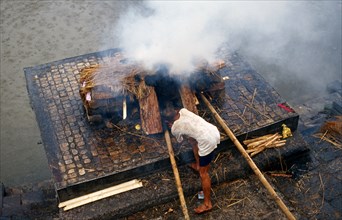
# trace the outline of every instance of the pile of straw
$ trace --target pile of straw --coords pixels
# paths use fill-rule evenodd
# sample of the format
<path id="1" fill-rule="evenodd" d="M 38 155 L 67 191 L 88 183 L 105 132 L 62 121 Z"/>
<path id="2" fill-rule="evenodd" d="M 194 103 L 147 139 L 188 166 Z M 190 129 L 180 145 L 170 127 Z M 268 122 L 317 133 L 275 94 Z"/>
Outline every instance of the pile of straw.
<path id="1" fill-rule="evenodd" d="M 337 116 L 336 115 L 335 120 L 325 122 L 320 129 L 320 132 L 314 135 L 314 137 L 316 137 L 326 141 L 341 149 L 342 149 L 342 116 Z"/>
<path id="2" fill-rule="evenodd" d="M 120 63 L 118 59 L 114 59 L 109 62 L 101 64 L 94 65 L 83 69 L 80 74 L 80 80 L 81 86 L 80 93 L 83 97 L 89 92 L 96 87 L 110 88 L 111 93 L 119 95 L 129 94 L 128 95 L 134 94 L 137 99 L 145 98 L 148 95 L 150 91 L 144 82 L 143 76 L 147 74 L 146 73 L 141 66 L 129 64 Z"/>

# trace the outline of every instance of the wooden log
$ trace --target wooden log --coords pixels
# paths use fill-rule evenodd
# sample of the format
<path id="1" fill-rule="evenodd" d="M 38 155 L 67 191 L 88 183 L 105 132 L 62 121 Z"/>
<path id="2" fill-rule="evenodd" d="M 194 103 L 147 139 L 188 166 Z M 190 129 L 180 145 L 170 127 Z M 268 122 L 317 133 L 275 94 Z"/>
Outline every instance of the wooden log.
<path id="1" fill-rule="evenodd" d="M 274 134 L 270 134 L 266 135 L 259 137 L 251 139 L 245 140 L 242 142 L 247 145 L 253 142 L 260 141 L 258 140 L 263 140 L 267 138 L 268 138 Z"/>
<path id="2" fill-rule="evenodd" d="M 206 93 L 210 93 L 211 97 L 215 98 L 216 99 L 220 97 L 224 97 L 225 93 L 225 83 L 223 82 L 215 82 L 217 83 L 212 83 L 210 87 L 207 89 L 202 91 L 208 92 Z"/>
<path id="3" fill-rule="evenodd" d="M 124 99 L 126 99 L 122 96 L 118 96 L 118 97 L 110 99 L 101 99 L 88 101 L 86 102 L 89 108 L 95 109 L 98 108 L 104 108 L 109 107 L 118 108 L 122 108 L 122 104 Z"/>
<path id="4" fill-rule="evenodd" d="M 271 136 L 269 136 L 261 140 L 256 141 L 248 144 L 247 147 L 250 148 L 258 147 L 258 146 L 268 142 L 271 140 L 275 139 L 273 138 L 277 139 L 278 138 L 278 134 L 276 134 L 278 133 L 274 134 Z"/>
<path id="5" fill-rule="evenodd" d="M 278 139 L 282 138 L 281 137 L 281 136 L 277 134 L 277 135 L 270 140 L 269 140 L 266 142 L 260 145 L 262 147 L 267 147 L 268 146 Z"/>
<path id="6" fill-rule="evenodd" d="M 103 121 L 103 117 L 100 115 L 87 115 L 87 118 L 89 122 L 94 123 L 99 123 Z"/>
<path id="7" fill-rule="evenodd" d="M 265 148 L 266 147 L 261 147 L 256 150 L 257 151 L 252 152 L 250 156 L 251 156 L 251 157 L 256 155 L 257 154 L 261 153 Z"/>
<path id="8" fill-rule="evenodd" d="M 201 97 L 203 101 L 210 110 L 217 121 L 222 127 L 232 141 L 238 149 L 249 165 L 257 176 L 261 182 L 263 184 L 280 208 L 284 213 L 288 219 L 296 219 L 293 214 L 292 214 L 288 208 L 277 194 L 273 188 L 261 172 L 252 159 L 248 154 L 237 138 L 229 128 L 225 122 L 220 116 L 214 108 L 203 94 L 200 94 Z"/>
<path id="9" fill-rule="evenodd" d="M 141 187 L 142 187 L 142 182 L 136 179 L 134 179 L 134 180 L 110 187 L 96 192 L 92 193 L 63 202 L 58 205 L 59 209 L 64 207 L 64 211 L 90 203 L 114 195 L 134 189 Z"/>
<path id="10" fill-rule="evenodd" d="M 180 94 L 183 106 L 183 107 L 192 112 L 198 115 L 198 111 L 196 105 L 196 97 L 194 93 L 190 88 L 188 84 L 182 84 L 179 89 L 179 94 Z"/>
<path id="11" fill-rule="evenodd" d="M 118 92 L 114 92 L 111 88 L 105 85 L 97 85 L 87 90 L 88 92 L 90 91 L 91 96 L 91 100 L 109 99 L 112 99 L 117 97 L 118 96 L 122 95 L 122 93 Z M 80 92 L 81 96 L 83 95 L 84 97 L 84 91 L 81 90 L 84 88 L 81 88 Z"/>
<path id="12" fill-rule="evenodd" d="M 161 116 L 160 114 L 158 101 L 156 93 L 154 87 L 150 86 L 147 86 L 144 81 L 141 81 L 140 84 L 150 91 L 149 92 L 145 97 L 141 97 L 139 100 L 140 112 L 140 116 L 142 128 L 144 132 L 148 135 L 151 134 L 155 134 L 163 132 L 163 130 L 161 120 Z"/>
<path id="13" fill-rule="evenodd" d="M 168 149 L 170 159 L 173 171 L 175 177 L 176 185 L 179 197 L 181 204 L 181 206 L 184 216 L 185 219 L 188 220 L 190 219 L 188 212 L 182 186 L 176 162 L 174 155 L 174 152 L 172 146 L 170 135 L 168 130 L 166 129 L 164 133 L 164 135 Z"/>

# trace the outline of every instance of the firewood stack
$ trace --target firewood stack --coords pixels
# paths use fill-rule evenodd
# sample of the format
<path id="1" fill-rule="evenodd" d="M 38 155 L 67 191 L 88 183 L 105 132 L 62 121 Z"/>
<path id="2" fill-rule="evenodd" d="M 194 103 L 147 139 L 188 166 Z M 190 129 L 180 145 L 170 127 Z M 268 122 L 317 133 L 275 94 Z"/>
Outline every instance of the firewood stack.
<path id="1" fill-rule="evenodd" d="M 148 72 L 139 64 L 127 61 L 120 52 L 106 62 L 88 67 L 83 69 L 80 74 L 80 95 L 84 106 L 88 121 L 94 123 L 103 122 L 108 119 L 115 123 L 126 119 L 130 119 L 133 113 L 138 111 L 140 114 L 141 127 L 146 134 L 155 134 L 163 132 L 158 99 L 155 88 L 158 88 L 145 82 L 145 77 L 154 73 Z M 196 104 L 198 104 L 195 94 L 196 91 L 215 91 L 224 90 L 224 83 L 221 76 L 217 73 L 219 69 L 223 68 L 225 64 L 223 60 L 211 65 L 207 63 L 201 65 L 192 75 L 190 79 L 181 83 L 178 90 L 182 105 L 197 114 Z"/>
<path id="2" fill-rule="evenodd" d="M 121 57 L 116 57 L 106 64 L 91 66 L 82 70 L 80 74 L 80 85 L 81 83 L 80 93 L 89 122 L 97 122 L 102 121 L 103 117 L 108 114 L 123 116 L 123 108 L 130 90 L 135 89 L 134 81 L 130 80 L 138 73 L 136 68 L 131 65 L 126 65 L 120 64 Z"/>
<path id="3" fill-rule="evenodd" d="M 274 134 L 270 134 L 256 138 L 243 141 L 243 142 L 247 147 L 247 148 L 246 152 L 250 154 L 252 156 L 254 156 L 259 153 L 268 148 L 275 148 L 283 146 L 286 144 L 286 140 L 282 140 L 282 135 L 276 133 Z"/>

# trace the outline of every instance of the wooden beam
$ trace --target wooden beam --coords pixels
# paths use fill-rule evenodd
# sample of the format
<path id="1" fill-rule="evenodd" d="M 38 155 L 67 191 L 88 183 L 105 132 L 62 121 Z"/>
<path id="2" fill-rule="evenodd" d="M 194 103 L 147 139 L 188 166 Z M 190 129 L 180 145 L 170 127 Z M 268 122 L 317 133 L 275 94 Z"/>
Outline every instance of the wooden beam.
<path id="1" fill-rule="evenodd" d="M 179 94 L 180 94 L 183 106 L 183 107 L 192 112 L 198 115 L 198 111 L 196 106 L 196 102 L 195 100 L 197 99 L 194 93 L 190 88 L 188 84 L 181 84 L 181 85 L 179 89 Z"/>
<path id="2" fill-rule="evenodd" d="M 59 208 L 63 208 L 64 211 L 68 210 L 96 201 L 124 192 L 134 189 L 142 187 L 142 183 L 140 180 L 134 179 L 134 180 L 110 187 L 96 192 L 92 193 L 63 202 L 58 205 Z"/>
<path id="3" fill-rule="evenodd" d="M 142 86 L 148 90 L 149 92 L 146 96 L 139 99 L 140 112 L 140 116 L 142 128 L 143 130 L 147 135 L 152 134 L 162 133 L 163 131 L 161 120 L 161 116 L 160 114 L 158 101 L 156 93 L 154 87 L 146 85 L 144 81 L 142 81 L 140 86 Z"/>

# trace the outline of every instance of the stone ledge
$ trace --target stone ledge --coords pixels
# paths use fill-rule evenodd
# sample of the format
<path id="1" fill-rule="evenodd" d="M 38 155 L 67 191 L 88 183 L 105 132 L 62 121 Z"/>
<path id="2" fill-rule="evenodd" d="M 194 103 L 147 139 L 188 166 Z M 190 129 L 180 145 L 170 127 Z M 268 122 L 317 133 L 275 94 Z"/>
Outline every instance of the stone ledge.
<path id="1" fill-rule="evenodd" d="M 61 219 L 75 219 L 79 218 L 86 219 L 117 219 L 148 208 L 165 203 L 178 198 L 178 193 L 176 188 L 172 171 L 170 169 L 157 173 L 151 174 L 150 176 L 142 178 L 144 184 L 143 188 L 138 189 L 120 194 L 64 212 L 61 208 L 59 213 Z M 225 149 L 217 152 L 210 172 L 213 186 L 226 182 L 235 181 L 233 180 L 244 178 L 251 175 L 252 171 L 245 160 L 240 154 L 235 147 L 227 142 Z M 303 138 L 296 131 L 293 138 L 288 139 L 288 143 L 285 147 L 277 149 L 270 149 L 263 152 L 253 158 L 261 171 L 268 171 L 282 167 L 291 167 L 292 163 L 296 162 L 296 158 L 305 158 L 309 160 L 308 155 L 309 151 Z M 201 188 L 199 176 L 186 166 L 180 166 L 179 170 L 183 188 L 185 195 L 195 195 Z M 305 160 L 300 161 L 305 163 Z"/>

